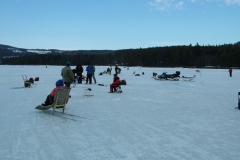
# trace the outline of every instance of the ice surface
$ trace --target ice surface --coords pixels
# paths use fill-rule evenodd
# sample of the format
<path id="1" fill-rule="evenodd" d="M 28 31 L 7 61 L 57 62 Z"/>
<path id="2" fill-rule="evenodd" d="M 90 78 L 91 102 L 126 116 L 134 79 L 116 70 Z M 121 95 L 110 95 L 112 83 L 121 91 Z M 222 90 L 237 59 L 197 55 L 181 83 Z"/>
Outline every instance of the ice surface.
<path id="1" fill-rule="evenodd" d="M 46 111 L 35 110 L 36 106 L 44 102 L 45 98 L 55 86 L 55 82 L 61 78 L 61 66 L 15 66 L 1 65 L 0 70 L 1 75 L 0 82 L 1 87 L 0 98 L 1 102 L 0 123 L 0 160 L 17 160 L 27 159 L 32 160 L 47 159 L 72 160 L 76 159 L 87 160 L 109 160 L 118 159 L 135 160 L 194 159 L 206 159 L 211 160 L 228 159 L 239 159 L 240 155 L 240 111 L 236 109 L 238 100 L 240 70 L 233 70 L 233 77 L 229 77 L 228 69 L 198 69 L 202 72 L 197 74 L 196 69 L 180 68 L 152 68 L 130 67 L 129 69 L 121 67 L 122 71 L 119 77 L 127 81 L 127 85 L 122 87 L 123 93 L 109 93 L 109 86 L 99 86 L 95 84 L 79 84 L 70 91 L 71 97 L 68 103 L 64 114 L 57 112 L 54 116 L 51 109 Z M 196 75 L 195 82 L 177 81 L 157 81 L 152 78 L 153 71 L 160 74 L 165 71 L 169 74 L 179 70 L 183 76 L 191 76 Z M 108 66 L 96 66 L 96 75 L 97 83 L 109 85 L 114 77 L 105 74 L 100 76 L 97 74 L 106 70 Z M 24 88 L 22 75 L 39 79 L 35 88 Z M 85 88 L 91 88 L 93 96 L 89 97 L 83 96 Z M 133 72 L 142 75 L 134 76 Z"/>

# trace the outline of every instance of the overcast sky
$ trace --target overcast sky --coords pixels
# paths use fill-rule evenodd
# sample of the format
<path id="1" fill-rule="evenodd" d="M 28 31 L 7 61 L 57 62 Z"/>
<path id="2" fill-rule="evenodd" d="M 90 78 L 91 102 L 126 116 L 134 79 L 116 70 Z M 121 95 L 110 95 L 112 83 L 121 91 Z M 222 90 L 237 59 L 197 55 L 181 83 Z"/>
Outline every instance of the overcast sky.
<path id="1" fill-rule="evenodd" d="M 109 49 L 113 50 L 135 48 L 143 48 L 163 46 L 198 44 L 201 45 L 214 45 L 234 43 L 240 41 L 240 0 L 0 0 L 0 44 L 10 45 L 15 47 L 31 49 L 65 49 L 69 50 L 82 49 L 86 50 L 97 49 Z"/>

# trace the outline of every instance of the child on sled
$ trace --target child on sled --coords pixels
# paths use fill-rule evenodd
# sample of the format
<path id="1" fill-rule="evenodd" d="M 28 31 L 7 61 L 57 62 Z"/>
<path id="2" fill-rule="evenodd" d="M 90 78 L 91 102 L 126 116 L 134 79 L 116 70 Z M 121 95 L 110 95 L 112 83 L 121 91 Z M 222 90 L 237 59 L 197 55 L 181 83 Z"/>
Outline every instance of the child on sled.
<path id="1" fill-rule="evenodd" d="M 56 82 L 56 86 L 47 97 L 44 103 L 42 103 L 42 106 L 47 106 L 53 104 L 54 100 L 55 91 L 58 89 L 63 88 L 64 88 L 64 83 L 62 79 L 61 79 Z"/>

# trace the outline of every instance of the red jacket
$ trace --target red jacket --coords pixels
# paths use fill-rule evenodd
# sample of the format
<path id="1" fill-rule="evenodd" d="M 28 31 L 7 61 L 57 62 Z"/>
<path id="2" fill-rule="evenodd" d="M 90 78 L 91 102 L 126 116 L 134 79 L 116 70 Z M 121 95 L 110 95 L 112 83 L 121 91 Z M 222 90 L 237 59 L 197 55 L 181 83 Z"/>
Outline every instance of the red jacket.
<path id="1" fill-rule="evenodd" d="M 55 91 L 61 88 L 65 88 L 61 86 L 59 86 L 55 87 L 51 92 L 50 94 L 53 98 L 55 94 Z"/>
<path id="2" fill-rule="evenodd" d="M 120 83 L 119 77 L 114 77 L 114 83 L 113 81 L 112 85 L 119 85 Z"/>

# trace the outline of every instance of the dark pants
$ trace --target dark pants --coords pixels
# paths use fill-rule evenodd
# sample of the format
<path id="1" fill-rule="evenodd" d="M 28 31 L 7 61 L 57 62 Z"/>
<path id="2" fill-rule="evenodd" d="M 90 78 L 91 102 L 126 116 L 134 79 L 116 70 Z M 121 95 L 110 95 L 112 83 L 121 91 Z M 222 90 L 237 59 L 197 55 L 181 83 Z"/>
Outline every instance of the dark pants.
<path id="1" fill-rule="evenodd" d="M 64 82 L 65 86 L 68 88 L 70 88 L 71 82 Z"/>
<path id="2" fill-rule="evenodd" d="M 110 88 L 110 92 L 113 92 L 113 89 L 116 90 L 116 87 L 120 86 L 118 85 L 112 85 L 111 83 Z"/>
<path id="3" fill-rule="evenodd" d="M 232 76 L 232 72 L 229 72 L 230 76 L 231 78 Z"/>
<path id="4" fill-rule="evenodd" d="M 94 74 L 93 72 L 92 77 L 94 81 L 94 83 L 96 83 L 95 72 Z"/>
<path id="5" fill-rule="evenodd" d="M 78 71 L 77 76 L 79 76 L 78 81 L 78 83 L 82 83 L 82 73 L 79 72 Z"/>
<path id="6" fill-rule="evenodd" d="M 50 95 L 48 95 L 44 103 L 47 105 L 51 105 L 54 101 L 54 97 L 53 97 Z"/>
<path id="7" fill-rule="evenodd" d="M 89 84 L 92 84 L 92 74 L 87 74 L 86 84 L 87 84 L 89 80 Z"/>

